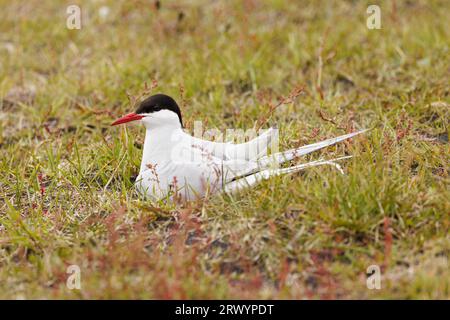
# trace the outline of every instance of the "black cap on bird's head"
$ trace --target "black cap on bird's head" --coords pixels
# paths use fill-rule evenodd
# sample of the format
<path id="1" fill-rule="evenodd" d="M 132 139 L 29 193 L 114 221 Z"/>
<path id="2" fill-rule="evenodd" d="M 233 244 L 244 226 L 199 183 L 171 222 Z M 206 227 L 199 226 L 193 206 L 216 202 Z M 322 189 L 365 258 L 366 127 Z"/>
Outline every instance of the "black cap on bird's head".
<path id="1" fill-rule="evenodd" d="M 177 114 L 182 126 L 182 118 L 180 109 L 178 105 L 174 99 L 167 95 L 163 94 L 157 94 L 152 96 L 151 96 L 141 102 L 135 113 L 138 114 L 147 114 L 163 110 L 168 110 L 172 111 Z"/>
<path id="2" fill-rule="evenodd" d="M 174 99 L 167 95 L 163 94 L 156 94 L 147 98 L 140 103 L 135 113 L 131 113 L 115 121 L 112 125 L 115 125 L 141 119 L 150 114 L 156 112 L 163 110 L 168 110 L 174 112 L 178 116 L 181 126 L 183 126 L 182 118 L 180 109 L 178 105 Z"/>

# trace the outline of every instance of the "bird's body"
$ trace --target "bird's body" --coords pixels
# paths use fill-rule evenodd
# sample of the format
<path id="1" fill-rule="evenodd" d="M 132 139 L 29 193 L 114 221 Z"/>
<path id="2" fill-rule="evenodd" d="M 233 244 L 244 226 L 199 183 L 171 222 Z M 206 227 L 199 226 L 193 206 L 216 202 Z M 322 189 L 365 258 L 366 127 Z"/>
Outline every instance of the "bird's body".
<path id="1" fill-rule="evenodd" d="M 273 164 L 277 165 L 303 155 L 352 137 L 363 132 L 358 132 L 323 141 L 318 143 L 267 156 L 269 146 L 276 136 L 276 130 L 270 129 L 248 142 L 239 144 L 215 142 L 200 139 L 187 134 L 182 127 L 181 112 L 173 99 L 164 95 L 156 95 L 147 99 L 141 104 L 136 113 L 130 114 L 113 123 L 117 124 L 137 120 L 143 122 L 146 128 L 146 133 L 140 170 L 136 183 L 138 189 L 141 193 L 154 199 L 170 198 L 175 196 L 187 200 L 192 200 L 203 196 L 207 193 L 214 193 L 222 191 L 233 192 L 255 184 L 260 181 L 274 175 L 296 172 L 308 167 L 329 164 L 339 167 L 333 161 L 318 161 L 286 168 L 274 168 Z"/>
<path id="2" fill-rule="evenodd" d="M 237 144 L 216 142 L 199 139 L 188 134 L 174 122 L 174 125 L 154 126 L 147 127 L 140 172 L 136 182 L 140 191 L 152 197 L 161 198 L 176 192 L 180 196 L 186 199 L 191 199 L 204 195 L 207 189 L 211 192 L 217 191 L 239 174 L 244 174 L 257 168 L 256 158 L 265 153 L 271 140 L 271 130 L 247 143 Z"/>

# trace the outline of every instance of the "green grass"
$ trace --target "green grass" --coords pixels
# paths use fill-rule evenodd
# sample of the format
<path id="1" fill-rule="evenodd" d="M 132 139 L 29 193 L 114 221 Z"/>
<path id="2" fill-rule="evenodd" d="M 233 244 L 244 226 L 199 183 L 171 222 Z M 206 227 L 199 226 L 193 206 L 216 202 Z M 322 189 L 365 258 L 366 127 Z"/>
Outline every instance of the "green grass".
<path id="1" fill-rule="evenodd" d="M 379 1 L 382 12 L 382 30 L 366 29 L 366 8 L 372 1 L 199 1 L 165 2 L 157 11 L 150 0 L 81 2 L 86 18 L 81 30 L 66 29 L 66 6 L 73 2 L 29 1 L 19 4 L 1 0 L 0 32 L 0 298 L 349 298 L 450 298 L 449 246 L 449 82 L 450 7 L 447 1 Z M 139 167 L 144 132 L 140 126 L 112 127 L 108 125 L 117 117 L 132 110 L 126 94 L 139 95 L 155 79 L 158 85 L 152 92 L 164 92 L 181 101 L 180 91 L 184 90 L 183 114 L 189 130 L 195 120 L 204 120 L 206 128 L 253 128 L 259 119 L 267 126 L 279 125 L 282 149 L 314 142 L 361 128 L 374 128 L 370 132 L 347 143 L 318 152 L 311 159 L 351 154 L 356 157 L 344 163 L 344 177 L 331 168 L 314 168 L 294 176 L 277 177 L 234 197 L 220 196 L 185 205 L 144 201 L 134 190 L 132 179 Z M 277 108 L 269 119 L 262 118 L 278 97 L 287 95 L 297 86 L 305 86 L 305 92 L 290 104 Z M 374 263 L 382 267 L 382 290 L 369 290 L 366 286 L 366 268 Z M 81 291 L 66 288 L 67 267 L 73 263 L 81 267 Z M 110 16 L 100 20 L 98 10 L 102 5 L 110 6 Z"/>

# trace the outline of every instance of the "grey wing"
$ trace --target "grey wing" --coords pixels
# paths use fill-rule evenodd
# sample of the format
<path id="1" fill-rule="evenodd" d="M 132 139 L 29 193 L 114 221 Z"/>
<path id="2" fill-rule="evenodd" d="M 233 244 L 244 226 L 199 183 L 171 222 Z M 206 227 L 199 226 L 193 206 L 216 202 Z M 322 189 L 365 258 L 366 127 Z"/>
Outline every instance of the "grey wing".
<path id="1" fill-rule="evenodd" d="M 190 143 L 192 147 L 208 152 L 213 156 L 223 160 L 255 160 L 263 156 L 267 155 L 268 148 L 273 141 L 275 141 L 277 133 L 276 129 L 270 128 L 260 135 L 245 143 L 240 143 L 236 144 L 228 142 L 219 142 L 204 140 L 185 134 L 185 139 L 190 139 Z M 242 133 L 245 138 L 245 133 Z"/>

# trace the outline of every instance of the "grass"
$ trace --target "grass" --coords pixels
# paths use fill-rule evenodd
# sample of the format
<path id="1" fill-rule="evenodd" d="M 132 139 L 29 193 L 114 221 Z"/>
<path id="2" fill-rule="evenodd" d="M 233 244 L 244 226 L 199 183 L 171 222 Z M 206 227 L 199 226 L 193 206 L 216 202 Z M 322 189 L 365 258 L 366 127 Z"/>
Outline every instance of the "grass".
<path id="1" fill-rule="evenodd" d="M 450 298 L 449 247 L 449 75 L 450 9 L 447 1 L 377 1 L 382 11 L 382 30 L 368 30 L 366 24 L 368 2 L 334 1 L 163 1 L 159 8 L 149 0 L 80 2 L 84 17 L 81 31 L 66 29 L 66 7 L 72 2 L 30 1 L 22 4 L 1 0 L 0 30 L 0 298 L 216 298 L 349 299 L 374 298 Z M 206 128 L 247 128 L 275 125 L 280 129 L 281 149 L 311 143 L 357 129 L 374 128 L 364 136 L 314 154 L 311 159 L 351 154 L 356 157 L 344 163 L 344 177 L 331 168 L 313 168 L 298 175 L 274 178 L 236 196 L 216 196 L 191 204 L 155 203 L 141 199 L 132 186 L 139 167 L 143 137 L 142 127 L 110 128 L 110 122 L 133 108 L 126 97 L 142 94 L 146 84 L 156 86 L 152 91 L 170 94 L 180 102 L 188 130 L 200 119 Z M 366 288 L 366 268 L 375 264 L 382 268 L 382 289 L 373 291 Z M 68 265 L 79 265 L 81 272 L 81 290 L 69 290 L 66 285 Z M 305 91 L 292 102 L 270 111 L 270 105 L 302 85 Z M 109 6 L 109 15 L 102 18 L 98 12 L 102 6 Z"/>

